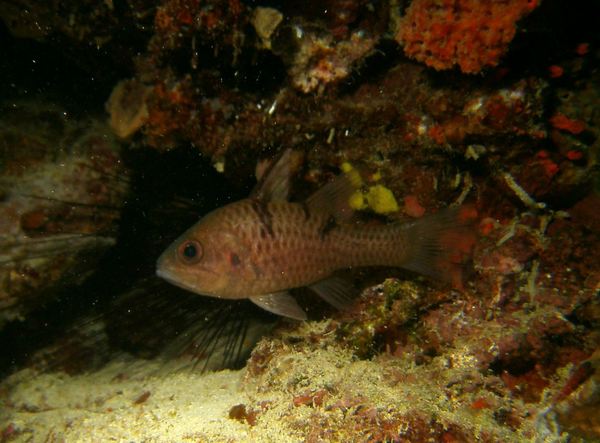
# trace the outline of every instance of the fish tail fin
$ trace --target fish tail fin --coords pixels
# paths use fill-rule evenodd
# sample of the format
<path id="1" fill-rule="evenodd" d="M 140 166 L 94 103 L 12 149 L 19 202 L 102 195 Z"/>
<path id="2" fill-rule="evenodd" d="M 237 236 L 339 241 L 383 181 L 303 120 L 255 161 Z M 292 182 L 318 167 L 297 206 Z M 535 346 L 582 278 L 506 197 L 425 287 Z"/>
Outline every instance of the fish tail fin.
<path id="1" fill-rule="evenodd" d="M 477 231 L 475 227 L 477 212 L 473 206 L 466 205 L 458 207 L 449 208 L 401 227 L 405 232 L 405 236 L 411 244 L 408 260 L 401 265 L 403 268 L 423 274 L 450 283 L 457 289 L 462 289 L 465 264 L 470 258 L 473 247 L 477 238 Z"/>

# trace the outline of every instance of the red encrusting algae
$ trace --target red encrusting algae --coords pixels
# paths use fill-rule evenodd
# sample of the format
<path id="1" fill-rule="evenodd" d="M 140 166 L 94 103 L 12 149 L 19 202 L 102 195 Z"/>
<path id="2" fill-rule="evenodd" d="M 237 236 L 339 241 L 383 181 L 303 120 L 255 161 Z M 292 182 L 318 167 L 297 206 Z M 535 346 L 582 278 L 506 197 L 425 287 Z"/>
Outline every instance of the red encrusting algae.
<path id="1" fill-rule="evenodd" d="M 496 66 L 516 33 L 516 23 L 538 6 L 537 0 L 508 0 L 489 2 L 470 0 L 449 1 L 441 0 L 414 0 L 407 9 L 406 14 L 400 21 L 396 39 L 402 44 L 407 55 L 438 70 L 449 69 L 457 64 L 463 73 L 477 73 L 484 68 Z"/>
<path id="2" fill-rule="evenodd" d="M 566 155 L 566 156 L 569 160 L 574 161 L 580 160 L 583 158 L 583 154 L 581 151 L 577 150 L 569 150 Z"/>
<path id="3" fill-rule="evenodd" d="M 559 78 L 563 76 L 564 72 L 564 68 L 558 65 L 552 65 L 547 69 L 549 70 L 549 74 L 551 78 Z"/>
<path id="4" fill-rule="evenodd" d="M 585 130 L 585 124 L 580 121 L 572 119 L 560 113 L 556 113 L 550 118 L 550 122 L 555 129 L 566 131 L 576 135 L 579 134 Z"/>

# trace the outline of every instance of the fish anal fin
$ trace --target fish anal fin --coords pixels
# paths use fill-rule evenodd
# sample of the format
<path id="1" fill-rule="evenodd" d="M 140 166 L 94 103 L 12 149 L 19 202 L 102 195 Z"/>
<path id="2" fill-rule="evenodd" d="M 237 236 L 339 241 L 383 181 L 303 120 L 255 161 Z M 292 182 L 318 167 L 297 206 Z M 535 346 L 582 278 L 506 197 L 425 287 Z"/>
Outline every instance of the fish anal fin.
<path id="1" fill-rule="evenodd" d="M 306 200 L 306 205 L 310 211 L 319 212 L 324 212 L 334 217 L 338 222 L 342 222 L 351 220 L 355 213 L 350 204 L 350 199 L 357 189 L 350 178 L 345 173 L 338 176 L 333 180 L 319 189 Z"/>
<path id="2" fill-rule="evenodd" d="M 356 287 L 346 280 L 340 277 L 333 276 L 317 282 L 310 285 L 309 288 L 329 304 L 340 310 L 347 310 L 354 302 L 359 292 Z"/>
<path id="3" fill-rule="evenodd" d="M 249 197 L 267 202 L 270 201 L 286 201 L 289 196 L 290 185 L 291 179 L 302 165 L 303 159 L 303 153 L 288 148 L 275 160 L 268 166 L 261 171 L 257 167 L 258 182 Z"/>
<path id="4" fill-rule="evenodd" d="M 307 320 L 306 312 L 299 306 L 294 298 L 288 292 L 277 292 L 256 296 L 250 297 L 251 301 L 261 308 L 278 315 L 298 320 Z"/>

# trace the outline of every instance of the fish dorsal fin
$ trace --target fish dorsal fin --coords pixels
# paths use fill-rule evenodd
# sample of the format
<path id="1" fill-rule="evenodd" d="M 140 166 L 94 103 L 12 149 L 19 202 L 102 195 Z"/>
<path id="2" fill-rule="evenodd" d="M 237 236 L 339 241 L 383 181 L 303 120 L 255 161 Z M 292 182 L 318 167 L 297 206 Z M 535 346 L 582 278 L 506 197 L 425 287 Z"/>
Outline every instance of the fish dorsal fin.
<path id="1" fill-rule="evenodd" d="M 266 202 L 271 201 L 286 201 L 289 196 L 291 178 L 297 171 L 301 165 L 303 160 L 303 156 L 301 152 L 290 149 L 286 149 L 279 157 L 270 164 L 258 179 L 259 180 L 249 197 Z"/>
<path id="2" fill-rule="evenodd" d="M 307 317 L 305 311 L 299 306 L 294 298 L 288 292 L 278 292 L 250 297 L 250 300 L 261 308 L 278 315 L 298 320 L 306 320 Z"/>
<path id="3" fill-rule="evenodd" d="M 315 211 L 326 212 L 335 218 L 338 222 L 348 221 L 353 217 L 354 211 L 350 205 L 350 201 L 351 197 L 357 189 L 350 177 L 346 173 L 338 176 L 333 180 L 318 190 L 306 200 L 306 204 L 310 211 Z"/>
<path id="4" fill-rule="evenodd" d="M 344 279 L 339 277 L 329 277 L 329 278 L 316 282 L 309 286 L 317 295 L 331 305 L 340 310 L 347 310 L 353 303 L 357 296 L 359 291 L 351 283 Z"/>

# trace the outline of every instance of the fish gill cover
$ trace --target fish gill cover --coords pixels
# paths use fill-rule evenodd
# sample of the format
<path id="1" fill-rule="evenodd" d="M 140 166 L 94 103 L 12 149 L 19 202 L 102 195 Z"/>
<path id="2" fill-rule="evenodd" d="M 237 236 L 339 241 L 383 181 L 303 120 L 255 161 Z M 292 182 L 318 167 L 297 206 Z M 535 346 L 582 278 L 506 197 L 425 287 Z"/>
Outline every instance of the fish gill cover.
<path id="1" fill-rule="evenodd" d="M 0 370 L 4 378 L 0 390 L 0 438 L 4 441 L 86 441 L 116 439 L 162 441 L 542 441 L 598 439 L 600 235 L 599 133 L 598 2 L 499 0 L 491 2 L 430 0 L 393 1 L 259 2 L 232 0 L 50 1 L 0 0 Z M 302 202 L 344 170 L 358 170 L 362 181 L 348 202 L 366 227 L 418 222 L 451 206 L 477 209 L 476 240 L 461 288 L 407 271 L 384 268 L 352 269 L 341 276 L 361 291 L 347 309 L 337 310 L 301 289 L 291 295 L 307 310 L 308 322 L 282 320 L 245 301 L 208 299 L 171 286 L 154 276 L 156 260 L 165 248 L 209 211 L 246 197 L 271 160 L 289 148 L 306 157 L 292 183 L 292 201 Z M 461 262 L 471 243 L 456 244 L 455 263 Z"/>

